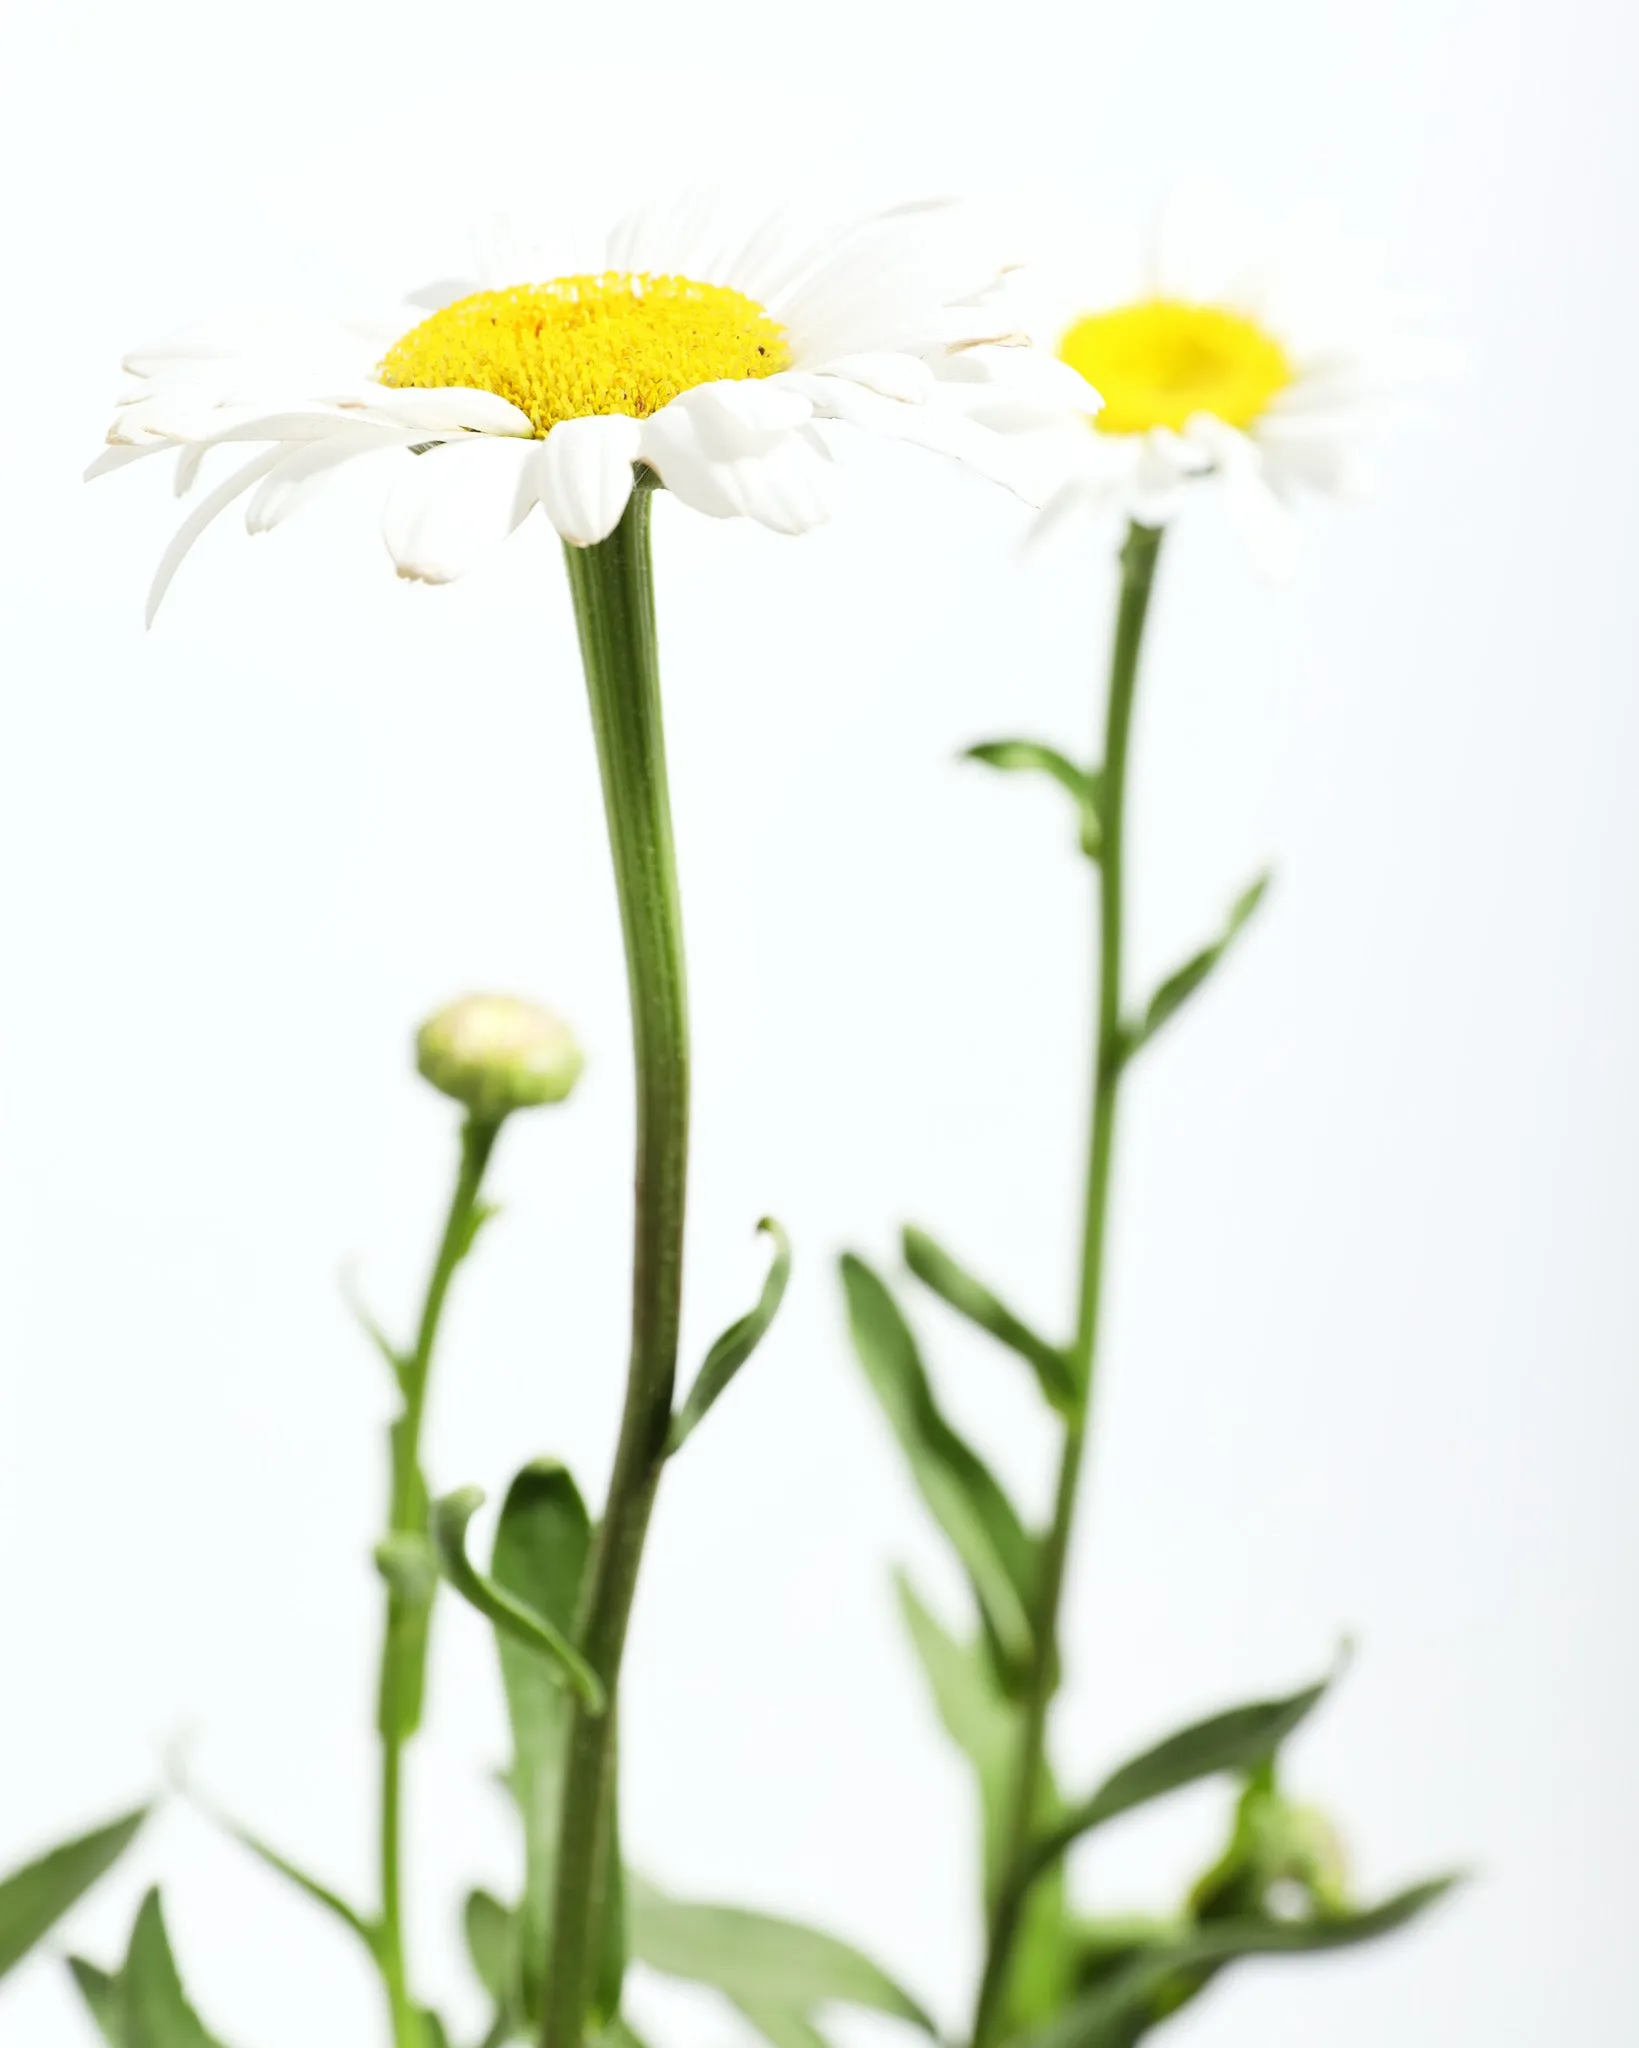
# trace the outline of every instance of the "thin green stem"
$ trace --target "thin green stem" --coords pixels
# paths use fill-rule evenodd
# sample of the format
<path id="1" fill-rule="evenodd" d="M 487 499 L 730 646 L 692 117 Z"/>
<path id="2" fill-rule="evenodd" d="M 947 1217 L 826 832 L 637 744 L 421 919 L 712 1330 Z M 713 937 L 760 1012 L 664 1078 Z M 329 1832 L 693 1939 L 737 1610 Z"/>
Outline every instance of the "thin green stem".
<path id="1" fill-rule="evenodd" d="M 649 537 L 651 493 L 640 487 L 615 531 L 597 546 L 565 549 L 596 740 L 628 971 L 636 1085 L 636 1155 L 631 1352 L 624 1410 L 605 1508 L 590 1564 L 576 1640 L 606 1688 L 609 1711 L 596 1717 L 577 1703 L 572 1714 L 559 1838 L 543 2048 L 581 2048 L 590 2010 L 603 2019 L 614 1987 L 594 1985 L 610 1900 L 609 1844 L 614 1831 L 616 1698 L 630 1611 L 671 1422 L 680 1311 L 688 1133 L 689 1042 L 681 915 L 667 778 L 654 623 Z"/>
<path id="2" fill-rule="evenodd" d="M 1102 841 L 1098 872 L 1099 922 L 1097 1005 L 1076 1332 L 1068 1355 L 1078 1397 L 1066 1419 L 1052 1520 L 1043 1543 L 1032 1656 L 1027 1678 L 1000 1879 L 990 1913 L 987 1949 L 973 2026 L 973 2048 L 989 2048 L 1004 2011 L 1008 1980 L 1031 1881 L 1027 1858 L 1041 1803 L 1048 1715 L 1060 1672 L 1059 1616 L 1093 1410 L 1115 1124 L 1125 1051 L 1122 992 L 1126 783 L 1132 715 L 1142 643 L 1162 534 L 1134 523 L 1121 553 L 1122 582 L 1111 661 L 1099 795 Z"/>
<path id="3" fill-rule="evenodd" d="M 377 1952 L 388 2000 L 394 2048 L 422 2048 L 420 2018 L 408 1986 L 402 1904 L 402 1802 L 404 1750 L 420 1726 L 431 1608 L 436 1580 L 429 1556 L 419 1574 L 414 1568 L 413 1545 L 427 1543 L 427 1492 L 420 1465 L 420 1444 L 432 1363 L 443 1310 L 453 1275 L 471 1243 L 478 1219 L 481 1186 L 499 1127 L 494 1121 L 469 1118 L 462 1131 L 459 1169 L 426 1292 L 413 1351 L 398 1361 L 403 1407 L 390 1432 L 391 1488 L 388 1527 L 389 1562 L 386 1623 L 380 1669 L 378 1726 L 381 1740 L 380 1820 L 380 1915 Z M 391 1555 L 394 1544 L 413 1547 L 403 1555 Z"/>

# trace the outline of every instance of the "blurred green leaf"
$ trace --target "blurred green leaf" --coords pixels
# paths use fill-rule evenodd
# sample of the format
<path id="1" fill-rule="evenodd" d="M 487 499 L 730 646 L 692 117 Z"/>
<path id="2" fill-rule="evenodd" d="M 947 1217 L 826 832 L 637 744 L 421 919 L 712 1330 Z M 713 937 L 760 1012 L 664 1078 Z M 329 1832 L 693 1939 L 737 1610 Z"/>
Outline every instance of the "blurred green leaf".
<path id="1" fill-rule="evenodd" d="M 1323 1698 L 1332 1680 L 1327 1679 L 1285 1698 L 1240 1706 L 1191 1724 L 1118 1767 L 1088 1799 L 1074 1805 L 1033 1846 L 1022 1876 L 1025 1881 L 1061 1857 L 1078 1838 L 1126 1812 L 1210 1776 L 1246 1769 L 1270 1756 Z"/>
<path id="2" fill-rule="evenodd" d="M 158 1889 L 149 1891 L 139 1909 L 124 1967 L 120 1974 L 123 2048 L 221 2048 L 221 2044 L 209 2033 L 186 1998 L 165 1927 Z"/>
<path id="3" fill-rule="evenodd" d="M 69 1956 L 68 1967 L 83 2000 L 108 2048 L 125 2048 L 123 2017 L 123 1992 L 119 1979 L 78 1956 Z"/>
<path id="4" fill-rule="evenodd" d="M 525 1888 L 515 1930 L 516 2002 L 530 2021 L 540 2018 L 556 1868 L 557 1837 L 571 1704 L 552 1666 L 523 1640 L 498 1628 L 496 1639 L 515 1752 L 506 1778 L 522 1819 L 525 1848 Z M 567 1636 L 573 1628 L 591 1543 L 591 1520 L 573 1477 L 560 1463 L 543 1458 L 523 1467 L 511 1483 L 498 1521 L 492 1557 L 494 1584 Z"/>
<path id="5" fill-rule="evenodd" d="M 253 1855 L 346 1925 L 364 1944 L 372 1956 L 379 1958 L 380 1940 L 378 1929 L 334 1890 L 304 1870 L 235 1819 L 213 1805 L 196 1799 L 201 1808 L 215 1823 Z"/>
<path id="6" fill-rule="evenodd" d="M 463 1924 L 469 1956 L 480 1983 L 498 2007 L 506 2006 L 511 1997 L 514 1933 L 514 1914 L 486 1890 L 476 1889 L 467 1896 L 463 1913 Z"/>
<path id="7" fill-rule="evenodd" d="M 1038 1568 L 1038 1549 L 994 1475 L 939 1411 L 913 1336 L 890 1291 L 870 1267 L 850 1253 L 841 1261 L 854 1345 L 873 1388 L 900 1441 L 921 1494 L 966 1568 L 976 1598 L 1005 1660 L 1021 1668 L 1029 1659 L 1032 1641 L 1031 1607 Z"/>
<path id="8" fill-rule="evenodd" d="M 922 1602 L 903 1573 L 896 1580 L 903 1616 L 945 1729 L 972 1767 L 980 1805 L 984 1902 L 988 1912 L 995 1907 L 1009 1854 L 1013 1774 L 1022 1736 L 1022 1709 L 1002 1693 L 983 1642 L 963 1643 L 951 1635 Z M 1073 1951 L 1063 1875 L 1061 1869 L 1042 1874 L 1023 1902 L 1003 2013 L 1010 2024 L 1031 2025 L 1060 2008 L 1072 1985 Z M 1038 1792 L 1037 1823 L 1047 1829 L 1056 1823 L 1063 1805 L 1051 1771 L 1044 1763 Z"/>
<path id="9" fill-rule="evenodd" d="M 711 1348 L 681 1409 L 674 1416 L 668 1441 L 668 1455 L 676 1452 L 727 1387 L 734 1376 L 754 1352 L 774 1320 L 787 1286 L 791 1263 L 790 1245 L 784 1229 L 773 1218 L 763 1218 L 757 1229 L 768 1234 L 774 1242 L 774 1258 L 756 1307 L 725 1331 Z"/>
<path id="10" fill-rule="evenodd" d="M 1141 1020 L 1129 1031 L 1125 1053 L 1130 1056 L 1158 1032 L 1208 978 L 1258 907 L 1269 886 L 1270 876 L 1265 872 L 1244 891 L 1231 908 L 1223 933 L 1214 943 L 1201 950 L 1163 982 L 1153 996 Z"/>
<path id="11" fill-rule="evenodd" d="M 468 1524 L 484 1502 L 481 1488 L 467 1486 L 439 1499 L 433 1506 L 431 1517 L 432 1537 L 442 1570 L 452 1587 L 498 1629 L 536 1654 L 556 1675 L 559 1683 L 572 1688 L 593 1713 L 602 1713 L 607 1702 L 602 1682 L 557 1623 L 476 1570 L 466 1555 L 465 1541 Z"/>
<path id="12" fill-rule="evenodd" d="M 439 2014 L 430 2008 L 419 2008 L 417 2014 L 420 2024 L 422 2039 L 421 2048 L 450 2048 L 448 2033 Z"/>
<path id="13" fill-rule="evenodd" d="M 946 1303 L 1026 1361 L 1034 1371 L 1046 1399 L 1059 1413 L 1067 1412 L 1075 1399 L 1075 1385 L 1065 1353 L 1025 1325 L 997 1296 L 965 1270 L 930 1236 L 914 1226 L 906 1226 L 901 1236 L 905 1260 L 912 1273 Z"/>
<path id="14" fill-rule="evenodd" d="M 1099 774 L 1084 772 L 1059 751 L 1042 743 L 1020 739 L 1006 739 L 982 743 L 968 749 L 965 757 L 1002 771 L 1045 774 L 1060 785 L 1076 804 L 1082 849 L 1096 860 L 1102 851 L 1103 831 L 1100 809 Z"/>
<path id="15" fill-rule="evenodd" d="M 409 1358 L 390 1339 L 363 1299 L 357 1287 L 353 1270 L 349 1265 L 341 1274 L 341 1285 L 344 1301 L 359 1328 L 388 1365 L 398 1386 L 403 1390 L 410 1363 Z"/>
<path id="16" fill-rule="evenodd" d="M 1456 1879 L 1448 1877 L 1415 1886 L 1375 1908 L 1341 1917 L 1300 1920 L 1252 1917 L 1211 1922 L 1181 1931 L 1173 1941 L 1144 1950 L 1100 1987 L 1075 2002 L 1063 2015 L 1029 2036 L 1025 2048 L 1127 2048 L 1135 2018 L 1162 2017 L 1180 2002 L 1168 1992 L 1179 1975 L 1256 1956 L 1309 1955 L 1378 1939 L 1407 1925 L 1449 1891 Z"/>
<path id="17" fill-rule="evenodd" d="M 836 2002 L 888 2014 L 936 2035 L 936 2027 L 923 2009 L 874 1962 L 839 1939 L 791 1921 L 731 1907 L 681 1901 L 634 1877 L 629 1884 L 629 1923 L 633 1956 L 663 1974 L 716 1987 L 754 2021 L 757 2010 L 806 2017 L 814 2008 Z"/>
<path id="18" fill-rule="evenodd" d="M 0 1979 L 6 1975 L 117 1860 L 139 1831 L 151 1810 L 145 1805 L 115 1821 L 54 1848 L 0 1881 Z"/>

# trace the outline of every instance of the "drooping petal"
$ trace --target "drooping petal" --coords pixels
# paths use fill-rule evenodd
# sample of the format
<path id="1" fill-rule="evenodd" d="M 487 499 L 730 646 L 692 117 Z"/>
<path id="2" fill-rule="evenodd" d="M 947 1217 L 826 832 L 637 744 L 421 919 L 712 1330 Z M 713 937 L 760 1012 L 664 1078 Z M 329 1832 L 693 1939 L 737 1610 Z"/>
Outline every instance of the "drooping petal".
<path id="1" fill-rule="evenodd" d="M 529 416 L 507 400 L 490 391 L 458 387 L 398 388 L 374 385 L 359 394 L 359 404 L 372 416 L 408 425 L 422 426 L 437 432 L 464 431 L 495 436 L 533 436 L 534 428 Z"/>
<path id="2" fill-rule="evenodd" d="M 420 430 L 354 426 L 324 441 L 303 443 L 283 452 L 278 463 L 253 496 L 246 510 L 246 530 L 253 535 L 270 531 L 306 504 L 340 467 L 362 455 L 390 448 L 412 446 Z"/>
<path id="3" fill-rule="evenodd" d="M 640 456 L 642 431 L 638 421 L 620 414 L 569 419 L 556 426 L 534 456 L 534 486 L 546 516 L 564 539 L 577 546 L 589 546 L 607 537 L 619 522 L 632 492 L 634 466 Z"/>
<path id="4" fill-rule="evenodd" d="M 218 514 L 277 463 L 283 451 L 276 448 L 261 453 L 236 471 L 196 506 L 174 536 L 161 560 L 150 589 L 145 616 L 147 625 L 151 626 L 172 579 L 194 543 Z"/>
<path id="5" fill-rule="evenodd" d="M 383 512 L 383 538 L 401 577 L 440 584 L 457 579 L 519 524 L 535 504 L 534 442 L 479 434 L 444 442 L 416 457 L 389 496 Z"/>

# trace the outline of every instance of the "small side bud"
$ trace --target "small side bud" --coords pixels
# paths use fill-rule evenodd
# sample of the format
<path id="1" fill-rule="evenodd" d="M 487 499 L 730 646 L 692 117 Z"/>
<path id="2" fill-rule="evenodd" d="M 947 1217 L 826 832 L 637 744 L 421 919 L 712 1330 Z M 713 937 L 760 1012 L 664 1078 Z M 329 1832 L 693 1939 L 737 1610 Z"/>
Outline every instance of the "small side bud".
<path id="1" fill-rule="evenodd" d="M 417 1068 L 433 1087 L 465 1106 L 474 1117 L 497 1124 L 513 1111 L 560 1102 L 570 1093 L 583 1067 L 583 1055 L 568 1025 L 554 1013 L 514 996 L 475 993 L 444 1006 L 423 1024 L 416 1038 Z"/>

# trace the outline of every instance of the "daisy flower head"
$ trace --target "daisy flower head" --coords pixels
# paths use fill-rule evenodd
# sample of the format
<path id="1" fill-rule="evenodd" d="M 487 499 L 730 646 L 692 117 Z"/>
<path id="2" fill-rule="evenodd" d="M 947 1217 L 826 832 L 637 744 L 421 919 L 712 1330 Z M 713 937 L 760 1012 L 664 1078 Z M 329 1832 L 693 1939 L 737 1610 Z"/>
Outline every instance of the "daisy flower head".
<path id="1" fill-rule="evenodd" d="M 972 350 L 964 375 L 991 386 L 1030 377 L 1029 351 L 1012 346 L 997 287 L 1007 264 L 994 221 L 960 204 L 937 202 L 873 214 L 818 238 L 801 230 L 792 209 L 747 224 L 716 199 L 675 196 L 632 214 L 579 266 L 558 253 L 419 291 L 384 318 L 346 323 L 259 321 L 184 336 L 126 357 L 131 383 L 91 475 L 174 449 L 178 494 L 191 490 L 210 451 L 248 443 L 257 451 L 202 497 L 164 555 L 149 602 L 150 619 L 177 567 L 206 525 L 246 492 L 251 533 L 276 527 L 349 463 L 384 456 L 383 539 L 401 576 L 434 584 L 453 580 L 539 508 L 567 543 L 586 548 L 611 534 L 637 486 L 656 480 L 697 511 L 797 534 L 825 521 L 833 504 L 827 422 L 934 449 L 1010 483 L 1016 459 L 1009 440 L 945 400 L 944 358 Z"/>
<path id="2" fill-rule="evenodd" d="M 1146 526 L 1164 526 L 1192 498 L 1202 479 L 1215 479 L 1258 567 L 1273 577 L 1290 573 L 1296 555 L 1295 503 L 1305 492 L 1356 497 L 1366 488 L 1368 447 L 1393 405 L 1409 386 L 1448 367 L 1448 352 L 1419 336 L 1403 305 L 1381 288 L 1370 254 L 1306 222 L 1276 228 L 1258 221 L 1216 188 L 1197 185 L 1176 191 L 1143 247 L 1120 246 L 1112 223 L 1093 235 L 1077 290 L 1051 290 L 1032 307 L 1029 322 L 1039 342 L 1096 387 L 1104 404 L 1089 428 L 1044 436 L 1034 493 L 1044 506 L 1042 528 L 1081 508 L 1108 509 Z"/>

